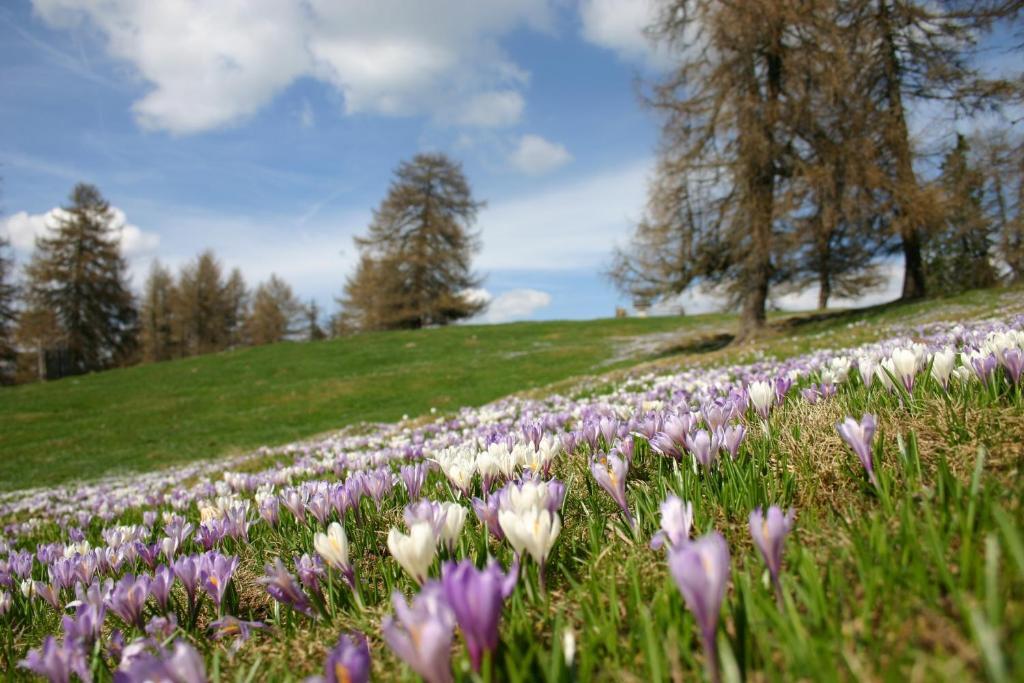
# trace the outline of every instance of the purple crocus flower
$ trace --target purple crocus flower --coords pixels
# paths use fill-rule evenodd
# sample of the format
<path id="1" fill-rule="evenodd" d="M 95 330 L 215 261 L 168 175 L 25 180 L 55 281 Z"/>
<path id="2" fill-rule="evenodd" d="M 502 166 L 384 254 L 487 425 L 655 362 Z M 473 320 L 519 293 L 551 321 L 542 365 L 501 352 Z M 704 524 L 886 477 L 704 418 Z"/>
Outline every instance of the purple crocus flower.
<path id="1" fill-rule="evenodd" d="M 106 600 L 106 606 L 127 625 L 132 625 L 142 630 L 144 626 L 143 615 L 144 606 L 149 594 L 150 578 L 144 575 L 137 577 L 131 574 L 126 574 L 114 584 L 113 589 Z"/>
<path id="2" fill-rule="evenodd" d="M 840 435 L 856 454 L 864 467 L 872 484 L 879 486 L 873 469 L 872 454 L 872 442 L 877 426 L 877 419 L 872 413 L 865 413 L 862 417 L 860 422 L 855 421 L 852 417 L 848 417 L 841 423 L 837 423 L 837 429 Z"/>
<path id="3" fill-rule="evenodd" d="M 238 556 L 225 556 L 215 552 L 210 552 L 200 557 L 200 575 L 201 585 L 215 603 L 219 612 L 225 595 L 233 574 L 239 563 Z"/>
<path id="4" fill-rule="evenodd" d="M 736 460 L 738 456 L 740 446 L 746 434 L 746 427 L 741 424 L 733 424 L 727 426 L 718 433 L 719 442 L 729 453 L 732 460 Z"/>
<path id="5" fill-rule="evenodd" d="M 1013 385 L 1019 385 L 1021 376 L 1024 371 L 1024 352 L 1020 349 L 1016 348 L 1012 348 L 1004 351 L 1002 355 L 1002 363 L 1008 374 Z"/>
<path id="6" fill-rule="evenodd" d="M 816 384 L 811 384 L 811 385 L 801 390 L 801 394 L 806 401 L 812 405 L 817 404 L 822 395 Z"/>
<path id="7" fill-rule="evenodd" d="M 784 402 L 785 398 L 793 384 L 793 380 L 784 376 L 775 378 L 774 386 L 776 394 L 777 402 L 780 406 Z"/>
<path id="8" fill-rule="evenodd" d="M 705 423 L 711 431 L 716 431 L 724 426 L 728 420 L 731 411 L 725 406 L 719 403 L 712 401 L 705 403 L 701 411 L 702 416 Z"/>
<path id="9" fill-rule="evenodd" d="M 484 570 L 478 570 L 472 560 L 464 559 L 458 563 L 446 562 L 443 568 L 441 583 L 445 597 L 458 623 L 469 652 L 473 671 L 480 673 L 484 652 L 492 653 L 497 649 L 499 638 L 499 625 L 504 601 L 514 590 L 518 577 L 518 565 L 513 566 L 507 575 L 503 572 L 497 562 L 492 560 Z"/>
<path id="10" fill-rule="evenodd" d="M 561 434 L 559 438 L 563 449 L 568 454 L 573 454 L 576 450 L 578 443 L 577 433 L 569 431 Z"/>
<path id="11" fill-rule="evenodd" d="M 300 489 L 292 488 L 284 492 L 281 498 L 281 502 L 292 514 L 299 523 L 305 523 L 306 503 L 308 499 L 308 493 Z"/>
<path id="12" fill-rule="evenodd" d="M 154 653 L 145 651 L 134 657 L 114 674 L 114 683 L 147 683 L 151 681 L 158 681 L 172 683 L 203 683 L 207 680 L 204 663 L 201 655 L 190 645 L 180 640 L 175 642 L 173 650 Z"/>
<path id="13" fill-rule="evenodd" d="M 979 354 L 971 355 L 970 361 L 972 368 L 979 379 L 986 385 L 993 379 L 997 365 L 997 360 L 994 354 L 983 355 Z"/>
<path id="14" fill-rule="evenodd" d="M 157 603 L 162 613 L 166 613 L 168 609 L 168 603 L 171 588 L 175 579 L 174 574 L 169 567 L 161 565 L 154 572 L 153 578 L 150 584 L 150 593 Z"/>
<path id="15" fill-rule="evenodd" d="M 134 545 L 137 555 L 145 564 L 150 570 L 154 569 L 158 561 L 161 550 L 160 542 L 149 545 L 137 541 Z"/>
<path id="16" fill-rule="evenodd" d="M 322 491 L 311 496 L 306 506 L 309 513 L 322 525 L 326 525 L 333 508 L 330 500 L 327 494 Z"/>
<path id="17" fill-rule="evenodd" d="M 107 608 L 102 604 L 84 603 L 78 605 L 74 617 L 67 615 L 62 616 L 62 628 L 66 641 L 78 644 L 85 650 L 91 650 L 95 642 L 100 639 Z"/>
<path id="18" fill-rule="evenodd" d="M 485 499 L 473 498 L 471 502 L 474 511 L 479 520 L 498 541 L 504 540 L 505 536 L 501 528 L 498 517 L 500 508 L 501 496 L 497 495 L 493 495 Z"/>
<path id="19" fill-rule="evenodd" d="M 47 636 L 40 647 L 29 651 L 25 659 L 19 662 L 19 666 L 47 679 L 52 683 L 68 683 L 71 679 L 71 673 L 75 674 L 84 681 L 91 682 L 92 678 L 84 651 L 77 643 L 67 641 L 57 642 L 53 636 Z"/>
<path id="20" fill-rule="evenodd" d="M 325 676 L 318 676 L 307 679 L 307 683 L 367 683 L 370 678 L 370 669 L 371 661 L 369 649 L 366 638 L 363 634 L 356 632 L 350 634 L 342 634 L 334 648 L 328 653 L 325 663 Z"/>
<path id="21" fill-rule="evenodd" d="M 173 571 L 175 576 L 182 584 L 188 596 L 190 604 L 194 603 L 199 580 L 200 569 L 197 559 L 193 556 L 184 556 L 175 560 L 173 564 Z"/>
<path id="22" fill-rule="evenodd" d="M 749 527 L 752 538 L 769 570 L 770 575 L 780 606 L 782 601 L 781 585 L 779 579 L 781 569 L 783 546 L 785 539 L 792 527 L 794 512 L 791 507 L 785 515 L 778 506 L 770 506 L 764 515 L 760 507 L 752 511 L 749 518 Z"/>
<path id="23" fill-rule="evenodd" d="M 671 493 L 659 507 L 661 520 L 660 529 L 652 538 L 650 546 L 656 550 L 667 543 L 671 547 L 677 547 L 687 542 L 693 523 L 693 507 L 691 503 L 682 501 L 677 495 Z"/>
<path id="24" fill-rule="evenodd" d="M 319 556 L 312 556 L 305 552 L 303 555 L 294 557 L 294 562 L 299 581 L 310 595 L 322 597 L 321 581 L 327 573 L 323 562 Z"/>
<path id="25" fill-rule="evenodd" d="M 688 413 L 681 415 L 672 415 L 666 418 L 663 422 L 661 431 L 669 437 L 671 441 L 677 444 L 683 444 L 686 436 L 694 426 L 692 417 Z"/>
<path id="26" fill-rule="evenodd" d="M 152 638 L 158 641 L 163 641 L 168 639 L 176 632 L 178 625 L 176 615 L 172 613 L 166 616 L 155 616 L 145 625 L 145 633 Z"/>
<path id="27" fill-rule="evenodd" d="M 52 607 L 58 614 L 62 614 L 64 610 L 64 606 L 60 596 L 60 590 L 51 584 L 36 580 L 33 584 L 33 589 L 35 594 L 40 597 Z"/>
<path id="28" fill-rule="evenodd" d="M 412 464 L 401 467 L 400 472 L 401 479 L 407 490 L 408 496 L 410 501 L 418 499 L 425 481 L 427 471 L 427 467 L 422 463 Z"/>
<path id="29" fill-rule="evenodd" d="M 721 445 L 720 441 L 718 436 L 700 428 L 691 436 L 687 434 L 685 444 L 687 449 L 693 456 L 698 464 L 708 469 L 717 458 Z"/>
<path id="30" fill-rule="evenodd" d="M 307 596 L 298 584 L 294 576 L 289 573 L 280 558 L 275 558 L 274 563 L 265 565 L 265 575 L 259 579 L 260 583 L 264 584 L 267 591 L 275 600 L 309 616 L 313 616 L 311 605 Z"/>
<path id="31" fill-rule="evenodd" d="M 276 496 L 268 496 L 260 501 L 258 507 L 258 511 L 261 518 L 272 528 L 276 529 L 280 521 L 280 499 Z"/>
<path id="32" fill-rule="evenodd" d="M 591 460 L 590 469 L 595 479 L 599 484 L 613 499 L 619 506 L 631 528 L 635 529 L 636 523 L 630 511 L 626 495 L 626 480 L 630 464 L 624 459 L 612 454 L 604 455 L 600 454 Z"/>
<path id="33" fill-rule="evenodd" d="M 223 521 L 219 519 L 210 519 L 200 524 L 198 534 L 198 538 L 205 551 L 212 551 L 218 543 L 220 543 L 226 535 L 227 530 Z"/>
<path id="34" fill-rule="evenodd" d="M 390 616 L 384 618 L 381 628 L 384 639 L 395 654 L 429 683 L 449 683 L 453 680 L 450 661 L 455 622 L 455 616 L 445 600 L 441 586 L 435 580 L 425 584 L 409 606 L 400 592 L 393 592 L 392 599 L 397 619 Z"/>
<path id="35" fill-rule="evenodd" d="M 715 637 L 721 607 L 730 573 L 730 555 L 727 541 L 717 532 L 712 532 L 694 541 L 671 549 L 668 561 L 670 570 L 688 608 L 696 619 L 713 681 L 719 681 L 719 672 Z"/>
<path id="36" fill-rule="evenodd" d="M 221 522 L 222 535 L 244 542 L 248 542 L 248 533 L 251 523 L 248 519 L 248 507 L 244 505 L 233 505 L 224 512 L 224 516 Z"/>
<path id="37" fill-rule="evenodd" d="M 665 432 L 658 432 L 649 440 L 649 444 L 652 450 L 664 456 L 672 458 L 678 461 L 682 459 L 682 452 L 679 447 L 677 442 Z"/>
<path id="38" fill-rule="evenodd" d="M 424 499 L 406 505 L 403 512 L 403 518 L 407 526 L 411 529 L 417 522 L 427 522 L 431 527 L 435 538 L 440 538 L 445 526 L 447 516 L 445 508 L 435 501 Z"/>
<path id="39" fill-rule="evenodd" d="M 635 443 L 632 437 L 627 435 L 627 437 L 620 440 L 611 451 L 619 454 L 632 466 L 635 454 Z"/>

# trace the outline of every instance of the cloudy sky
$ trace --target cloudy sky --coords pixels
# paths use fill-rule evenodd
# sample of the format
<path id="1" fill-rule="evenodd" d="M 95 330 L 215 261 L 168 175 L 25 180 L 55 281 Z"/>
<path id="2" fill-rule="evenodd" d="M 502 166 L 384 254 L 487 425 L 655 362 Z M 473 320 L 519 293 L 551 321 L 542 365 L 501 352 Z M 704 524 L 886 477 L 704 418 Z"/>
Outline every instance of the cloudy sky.
<path id="1" fill-rule="evenodd" d="M 613 245 L 625 241 L 642 209 L 657 129 L 656 119 L 638 104 L 638 81 L 657 77 L 666 59 L 650 51 L 641 32 L 651 13 L 645 0 L 307 0 L 292 3 L 275 0 L 11 0 L 0 7 L 0 130 L 0 175 L 3 179 L 0 228 L 10 236 L 22 261 L 76 181 L 95 182 L 114 206 L 137 285 L 155 256 L 175 267 L 211 247 L 227 266 L 240 266 L 251 284 L 275 272 L 328 311 L 354 261 L 353 236 L 365 230 L 372 209 L 385 194 L 395 165 L 420 151 L 445 151 L 461 161 L 477 196 L 489 203 L 478 219 L 484 247 L 477 261 L 491 305 L 485 321 L 609 316 L 622 301 L 600 275 Z M 689 297 L 690 311 L 713 305 L 702 297 Z M 797 307 L 814 301 L 813 291 L 786 303 Z M 892 295 L 889 288 L 871 296 L 875 301 Z"/>

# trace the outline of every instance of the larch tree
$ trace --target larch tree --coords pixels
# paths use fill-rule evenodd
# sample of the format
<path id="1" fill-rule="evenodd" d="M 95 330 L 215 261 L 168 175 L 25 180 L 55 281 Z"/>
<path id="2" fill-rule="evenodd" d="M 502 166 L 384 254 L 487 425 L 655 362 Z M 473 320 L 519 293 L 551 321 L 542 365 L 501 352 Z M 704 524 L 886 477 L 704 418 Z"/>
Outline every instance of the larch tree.
<path id="1" fill-rule="evenodd" d="M 1024 194 L 1024 137 L 1013 137 L 1004 129 L 983 133 L 972 143 L 978 150 L 977 168 L 984 176 L 983 209 L 993 229 L 996 252 L 1010 282 L 1014 283 L 1024 281 Z"/>
<path id="2" fill-rule="evenodd" d="M 229 317 L 225 283 L 222 274 L 222 266 L 211 250 L 206 250 L 197 256 L 195 260 L 181 269 L 175 290 L 174 305 L 175 337 L 180 356 L 190 356 L 222 350 L 228 347 L 230 338 L 228 324 Z"/>
<path id="3" fill-rule="evenodd" d="M 672 242 L 681 254 L 696 249 L 701 257 L 671 281 L 672 288 L 696 282 L 723 290 L 741 311 L 739 341 L 757 334 L 765 326 L 770 287 L 786 276 L 781 262 L 786 252 L 786 222 L 780 219 L 788 209 L 787 178 L 791 171 L 792 144 L 786 123 L 791 107 L 795 30 L 803 19 L 801 2 L 752 0 L 741 3 L 723 3 L 710 0 L 672 0 L 664 3 L 650 35 L 668 48 L 678 61 L 666 78 L 655 85 L 648 101 L 663 117 L 659 160 L 650 195 L 648 219 L 640 225 L 650 238 L 660 231 L 659 223 L 692 233 Z M 691 220 L 691 210 L 697 200 L 708 201 L 699 207 L 697 223 Z M 620 257 L 612 268 L 613 281 L 622 271 Z"/>
<path id="4" fill-rule="evenodd" d="M 70 204 L 57 215 L 56 224 L 50 234 L 37 239 L 35 252 L 27 270 L 27 296 L 30 308 L 53 312 L 61 337 L 53 340 L 59 348 L 47 349 L 59 356 L 58 368 L 47 376 L 81 373 L 105 368 L 126 361 L 135 349 L 138 315 L 134 299 L 127 282 L 127 265 L 120 251 L 119 237 L 113 227 L 114 217 L 109 205 L 95 186 L 79 183 L 72 191 Z"/>
<path id="5" fill-rule="evenodd" d="M 479 238 L 474 229 L 477 212 L 484 204 L 475 200 L 460 165 L 443 154 L 419 154 L 411 160 L 400 164 L 386 196 L 375 212 L 367 236 L 355 239 L 360 252 L 359 267 L 346 283 L 342 304 L 346 319 L 358 329 L 418 328 L 430 325 L 442 325 L 472 316 L 483 310 L 485 304 L 465 294 L 481 284 L 471 267 L 471 258 L 479 250 Z"/>
<path id="6" fill-rule="evenodd" d="M 1020 3 L 1001 0 L 944 1 L 924 0 L 849 0 L 850 4 L 872 19 L 872 33 L 869 43 L 873 49 L 871 94 L 883 113 L 878 120 L 883 133 L 889 191 L 893 199 L 894 229 L 899 238 L 904 264 L 903 299 L 915 299 L 927 294 L 926 268 L 922 252 L 928 228 L 936 222 L 933 197 L 925 188 L 914 167 L 916 156 L 908 124 L 908 109 L 923 102 L 944 102 L 968 112 L 992 106 L 1018 92 L 1011 82 L 984 79 L 972 60 L 980 37 L 1002 19 L 1018 14 Z"/>
<path id="7" fill-rule="evenodd" d="M 258 286 L 253 294 L 251 310 L 246 323 L 246 331 L 250 344 L 261 345 L 279 342 L 295 335 L 300 327 L 304 308 L 295 296 L 290 286 L 278 276 L 272 274 L 269 279 Z"/>
<path id="8" fill-rule="evenodd" d="M 144 286 L 141 305 L 140 328 L 140 343 L 143 360 L 149 362 L 163 361 L 176 357 L 175 340 L 174 302 L 177 295 L 174 280 L 170 270 L 163 266 L 158 260 L 154 260 Z"/>
<path id="9" fill-rule="evenodd" d="M 794 78 L 791 115 L 787 125 L 792 131 L 795 152 L 792 176 L 795 200 L 792 218 L 794 222 L 792 273 L 782 289 L 798 292 L 815 283 L 818 288 L 818 309 L 826 309 L 831 296 L 853 297 L 882 282 L 875 259 L 891 239 L 891 209 L 883 174 L 878 170 L 883 151 L 878 110 L 870 95 L 870 20 L 843 1 L 819 0 L 807 3 L 804 21 L 790 47 L 799 54 L 799 78 Z"/>
<path id="10" fill-rule="evenodd" d="M 999 280 L 994 264 L 994 229 L 984 208 L 985 177 L 970 157 L 970 146 L 966 137 L 958 134 L 955 147 L 945 156 L 937 183 L 942 194 L 942 214 L 940 223 L 927 234 L 923 250 L 927 282 L 931 292 L 945 294 L 955 293 L 969 289 L 992 287 Z"/>
<path id="11" fill-rule="evenodd" d="M 17 318 L 17 304 L 18 290 L 15 280 L 15 264 L 9 240 L 0 235 L 0 382 L 5 384 L 13 381 L 15 372 L 16 350 L 14 335 Z"/>
<path id="12" fill-rule="evenodd" d="M 250 294 L 241 271 L 237 267 L 232 269 L 224 288 L 224 305 L 225 325 L 229 347 L 237 347 L 246 343 L 245 330 L 245 322 L 248 316 Z"/>

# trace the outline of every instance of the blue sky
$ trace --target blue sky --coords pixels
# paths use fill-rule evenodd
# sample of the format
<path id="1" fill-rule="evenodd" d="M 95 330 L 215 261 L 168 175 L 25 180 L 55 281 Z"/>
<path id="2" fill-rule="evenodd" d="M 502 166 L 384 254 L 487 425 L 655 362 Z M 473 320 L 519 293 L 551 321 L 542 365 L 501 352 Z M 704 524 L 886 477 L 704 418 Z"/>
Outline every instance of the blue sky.
<path id="1" fill-rule="evenodd" d="M 625 241 L 642 209 L 658 121 L 637 102 L 637 78 L 656 78 L 665 59 L 649 50 L 640 30 L 651 14 L 648 0 L 409 0 L 307 0 L 301 3 L 261 0 L 146 2 L 142 0 L 17 0 L 0 6 L 0 130 L 0 175 L 3 179 L 1 228 L 13 238 L 20 261 L 27 259 L 32 240 L 78 180 L 96 183 L 120 213 L 124 246 L 138 285 L 154 256 L 175 268 L 205 248 L 212 248 L 227 266 L 239 266 L 251 284 L 276 272 L 329 312 L 354 259 L 351 237 L 364 231 L 372 210 L 385 194 L 395 165 L 422 150 L 445 151 L 461 161 L 477 196 L 489 203 L 478 219 L 484 248 L 476 261 L 492 303 L 486 321 L 526 318 L 584 318 L 610 315 L 622 301 L 600 275 L 614 243 Z M 690 297 L 691 311 L 710 305 Z M 814 301 L 811 292 L 788 303 Z"/>

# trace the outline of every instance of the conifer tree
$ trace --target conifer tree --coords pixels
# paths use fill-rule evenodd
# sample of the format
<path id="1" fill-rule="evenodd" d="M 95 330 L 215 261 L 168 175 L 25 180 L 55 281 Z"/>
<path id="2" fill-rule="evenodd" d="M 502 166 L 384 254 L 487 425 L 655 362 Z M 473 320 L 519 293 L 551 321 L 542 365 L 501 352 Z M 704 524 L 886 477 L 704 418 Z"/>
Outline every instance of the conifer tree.
<path id="1" fill-rule="evenodd" d="M 257 287 L 253 296 L 251 312 L 246 323 L 246 329 L 249 342 L 254 345 L 261 345 L 279 342 L 289 338 L 297 333 L 304 312 L 301 304 L 296 298 L 290 286 L 278 276 L 272 274 L 268 280 Z"/>
<path id="2" fill-rule="evenodd" d="M 175 339 L 180 356 L 190 356 L 218 351 L 227 348 L 230 336 L 228 326 L 229 315 L 226 288 L 222 275 L 222 266 L 211 250 L 206 250 L 197 256 L 195 260 L 181 269 L 175 291 L 174 305 Z"/>
<path id="3" fill-rule="evenodd" d="M 58 349 L 60 360 L 57 375 L 81 373 L 104 368 L 127 360 L 135 348 L 138 316 L 134 300 L 127 283 L 127 265 L 120 252 L 119 240 L 112 227 L 113 215 L 109 205 L 95 186 L 80 183 L 72 190 L 71 203 L 58 214 L 52 234 L 37 239 L 35 252 L 27 270 L 29 307 L 53 312 L 59 329 Z"/>
<path id="4" fill-rule="evenodd" d="M 942 193 L 943 216 L 940 223 L 927 237 L 923 252 L 929 289 L 935 293 L 949 294 L 975 288 L 991 287 L 997 283 L 997 275 L 993 262 L 994 254 L 993 229 L 984 210 L 984 176 L 972 163 L 969 157 L 970 146 L 964 135 L 958 135 L 955 146 L 945 157 L 938 183 Z"/>
<path id="5" fill-rule="evenodd" d="M 758 333 L 765 323 L 770 287 L 786 277 L 782 261 L 786 254 L 788 226 L 780 218 L 791 166 L 792 135 L 786 125 L 795 74 L 789 44 L 807 11 L 797 2 L 766 0 L 724 3 L 707 0 L 672 0 L 664 3 L 651 33 L 656 41 L 670 48 L 678 61 L 671 73 L 654 87 L 649 103 L 663 116 L 658 166 L 650 197 L 648 219 L 642 226 L 645 241 L 680 230 L 690 233 L 670 243 L 685 270 L 669 280 L 675 290 L 696 281 L 721 289 L 741 311 L 739 340 Z M 617 277 L 624 259 L 618 258 L 612 269 L 613 280 L 628 289 L 628 280 Z"/>
<path id="6" fill-rule="evenodd" d="M 326 334 L 320 324 L 320 309 L 315 300 L 310 300 L 305 309 L 306 315 L 306 335 L 307 341 L 319 341 L 326 338 Z"/>
<path id="7" fill-rule="evenodd" d="M 466 291 L 479 285 L 480 281 L 471 270 L 471 258 L 479 248 L 479 238 L 473 227 L 478 210 L 484 205 L 474 199 L 460 165 L 442 154 L 421 154 L 399 166 L 387 195 L 376 211 L 367 236 L 355 239 L 361 255 L 356 273 L 347 281 L 342 303 L 346 320 L 359 329 L 417 328 L 429 325 L 441 325 L 474 315 L 482 310 L 485 304 L 465 297 Z"/>
<path id="8" fill-rule="evenodd" d="M 167 360 L 176 356 L 174 332 L 174 303 L 176 295 L 174 280 L 171 272 L 158 261 L 154 260 L 144 286 L 141 309 L 140 342 L 143 360 L 150 362 Z"/>
<path id="9" fill-rule="evenodd" d="M 926 269 L 922 251 L 929 226 L 936 223 L 933 197 L 918 177 L 914 167 L 916 155 L 908 127 L 908 107 L 924 101 L 955 103 L 958 109 L 969 112 L 991 107 L 1019 92 L 1011 82 L 985 79 L 972 61 L 980 36 L 991 30 L 995 22 L 1020 13 L 1020 3 L 1001 0 L 943 0 L 849 0 L 848 5 L 856 12 L 871 19 L 874 26 L 869 44 L 874 48 L 874 58 L 870 69 L 873 79 L 871 94 L 881 110 L 878 120 L 886 153 L 885 168 L 894 211 L 894 229 L 899 238 L 905 266 L 902 297 L 910 300 L 927 294 Z"/>
<path id="10" fill-rule="evenodd" d="M 0 383 L 10 383 L 14 378 L 16 351 L 14 340 L 15 325 L 17 318 L 16 300 L 18 294 L 18 290 L 14 280 L 14 261 L 9 242 L 5 237 L 0 236 Z"/>
<path id="11" fill-rule="evenodd" d="M 250 294 L 242 274 L 238 268 L 233 268 L 224 289 L 225 317 L 225 323 L 229 346 L 234 347 L 246 344 L 245 333 L 245 322 L 248 316 L 248 310 Z"/>

